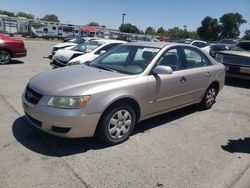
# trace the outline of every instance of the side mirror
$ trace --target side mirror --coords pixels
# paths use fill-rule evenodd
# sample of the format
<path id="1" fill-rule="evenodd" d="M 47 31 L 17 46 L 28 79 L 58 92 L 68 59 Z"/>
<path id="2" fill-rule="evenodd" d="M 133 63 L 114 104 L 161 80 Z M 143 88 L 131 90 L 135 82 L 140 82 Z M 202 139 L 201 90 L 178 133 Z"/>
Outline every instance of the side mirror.
<path id="1" fill-rule="evenodd" d="M 172 74 L 173 71 L 171 67 L 162 65 L 159 65 L 155 67 L 152 72 L 154 73 L 152 74 Z"/>

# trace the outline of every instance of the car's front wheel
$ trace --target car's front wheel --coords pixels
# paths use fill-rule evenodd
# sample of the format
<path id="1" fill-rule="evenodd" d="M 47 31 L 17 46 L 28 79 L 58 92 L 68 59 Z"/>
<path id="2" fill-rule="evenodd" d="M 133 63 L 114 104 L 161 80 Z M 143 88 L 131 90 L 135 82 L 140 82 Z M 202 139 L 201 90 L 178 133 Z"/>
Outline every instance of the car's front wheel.
<path id="1" fill-rule="evenodd" d="M 216 86 L 215 85 L 211 85 L 207 90 L 200 104 L 203 109 L 209 109 L 213 106 L 216 101 L 216 97 L 218 93 L 218 90 Z"/>
<path id="2" fill-rule="evenodd" d="M 6 64 L 10 62 L 11 60 L 11 55 L 9 51 L 2 49 L 0 49 L 0 64 Z"/>
<path id="3" fill-rule="evenodd" d="M 134 110 L 128 105 L 124 103 L 120 103 L 113 106 L 106 112 L 105 113 L 99 124 L 97 128 L 97 132 L 96 132 L 99 139 L 106 144 L 111 145 L 119 144 L 120 143 L 128 139 L 130 135 L 134 128 L 136 120 L 136 116 Z"/>

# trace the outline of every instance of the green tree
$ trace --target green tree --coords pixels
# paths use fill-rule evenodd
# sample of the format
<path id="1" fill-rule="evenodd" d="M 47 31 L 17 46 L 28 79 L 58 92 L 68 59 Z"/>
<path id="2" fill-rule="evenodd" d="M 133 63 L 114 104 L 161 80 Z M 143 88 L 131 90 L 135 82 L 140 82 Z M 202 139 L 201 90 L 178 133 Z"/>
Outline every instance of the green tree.
<path id="1" fill-rule="evenodd" d="M 53 14 L 49 15 L 45 15 L 41 20 L 53 22 L 60 22 L 57 16 Z"/>
<path id="2" fill-rule="evenodd" d="M 19 12 L 15 15 L 19 17 L 24 17 L 28 19 L 34 19 L 35 18 L 34 15 L 23 12 Z"/>
<path id="3" fill-rule="evenodd" d="M 140 33 L 140 31 L 136 26 L 129 23 L 125 24 L 121 24 L 119 28 L 119 29 L 121 32 L 130 33 L 136 33 L 136 34 Z"/>
<path id="4" fill-rule="evenodd" d="M 235 38 L 239 37 L 240 33 L 239 28 L 241 25 L 241 24 L 246 23 L 246 22 L 245 18 L 244 20 L 241 14 L 237 13 L 226 13 L 228 14 L 224 14 L 220 19 L 220 21 L 222 28 L 221 38 Z"/>
<path id="5" fill-rule="evenodd" d="M 91 22 L 87 25 L 90 26 L 100 27 L 100 25 L 96 22 Z"/>
<path id="6" fill-rule="evenodd" d="M 187 30 L 180 29 L 179 27 L 176 27 L 172 28 L 167 31 L 167 36 L 168 34 L 169 39 L 173 40 L 178 39 L 189 38 L 189 32 L 185 31 Z"/>
<path id="7" fill-rule="evenodd" d="M 216 18 L 212 18 L 208 16 L 202 20 L 201 25 L 197 30 L 197 32 L 199 36 L 201 39 L 210 41 L 219 40 L 220 36 L 221 27 L 220 26 L 217 19 Z"/>
<path id="8" fill-rule="evenodd" d="M 146 34 L 153 35 L 157 34 L 156 33 L 155 29 L 150 26 L 146 28 L 145 33 Z"/>
<path id="9" fill-rule="evenodd" d="M 250 40 L 250 29 L 249 29 L 245 31 L 244 34 L 243 39 L 248 40 Z"/>
<path id="10" fill-rule="evenodd" d="M 15 17 L 15 13 L 7 11 L 4 11 L 0 10 L 0 14 L 7 15 L 8 16 Z"/>
<path id="11" fill-rule="evenodd" d="M 164 35 L 165 37 L 166 33 L 166 32 L 164 28 L 162 27 L 160 27 L 159 29 L 158 27 L 157 34 L 162 35 Z"/>

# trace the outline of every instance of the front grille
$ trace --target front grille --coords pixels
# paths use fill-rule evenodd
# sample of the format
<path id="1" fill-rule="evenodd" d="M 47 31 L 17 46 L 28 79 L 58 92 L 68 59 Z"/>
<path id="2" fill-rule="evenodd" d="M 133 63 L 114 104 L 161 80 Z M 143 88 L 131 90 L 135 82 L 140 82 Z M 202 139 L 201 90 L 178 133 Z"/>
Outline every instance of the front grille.
<path id="1" fill-rule="evenodd" d="M 34 105 L 38 103 L 43 96 L 43 95 L 35 91 L 31 88 L 28 86 L 27 87 L 25 93 L 25 98 L 29 103 L 34 104 Z"/>
<path id="2" fill-rule="evenodd" d="M 26 113 L 25 114 L 26 116 L 32 123 L 41 128 L 42 126 L 42 122 L 32 117 Z"/>

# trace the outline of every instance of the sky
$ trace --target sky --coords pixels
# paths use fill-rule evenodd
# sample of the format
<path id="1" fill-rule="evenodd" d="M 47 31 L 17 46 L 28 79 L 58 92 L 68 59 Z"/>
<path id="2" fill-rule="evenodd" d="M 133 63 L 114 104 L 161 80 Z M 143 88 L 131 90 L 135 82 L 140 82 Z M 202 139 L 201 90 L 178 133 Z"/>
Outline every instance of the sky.
<path id="1" fill-rule="evenodd" d="M 185 25 L 187 26 L 187 30 L 192 31 L 196 30 L 201 25 L 201 21 L 207 16 L 219 19 L 223 14 L 233 12 L 239 12 L 248 23 L 242 25 L 240 29 L 242 33 L 247 29 L 250 29 L 250 0 L 88 0 L 90 1 L 82 0 L 42 0 L 38 1 L 34 0 L 0 0 L 0 10 L 5 10 L 15 12 L 23 11 L 32 14 L 36 17 L 40 18 L 47 14 L 54 14 L 58 16 L 59 20 L 63 23 L 67 23 L 84 25 L 94 21 L 109 28 L 118 29 L 122 21 L 122 14 L 126 12 L 125 23 L 130 23 L 136 25 L 140 30 L 144 30 L 149 26 L 150 26 L 156 29 L 160 27 L 167 29 L 172 28 L 176 26 L 181 28 Z"/>

